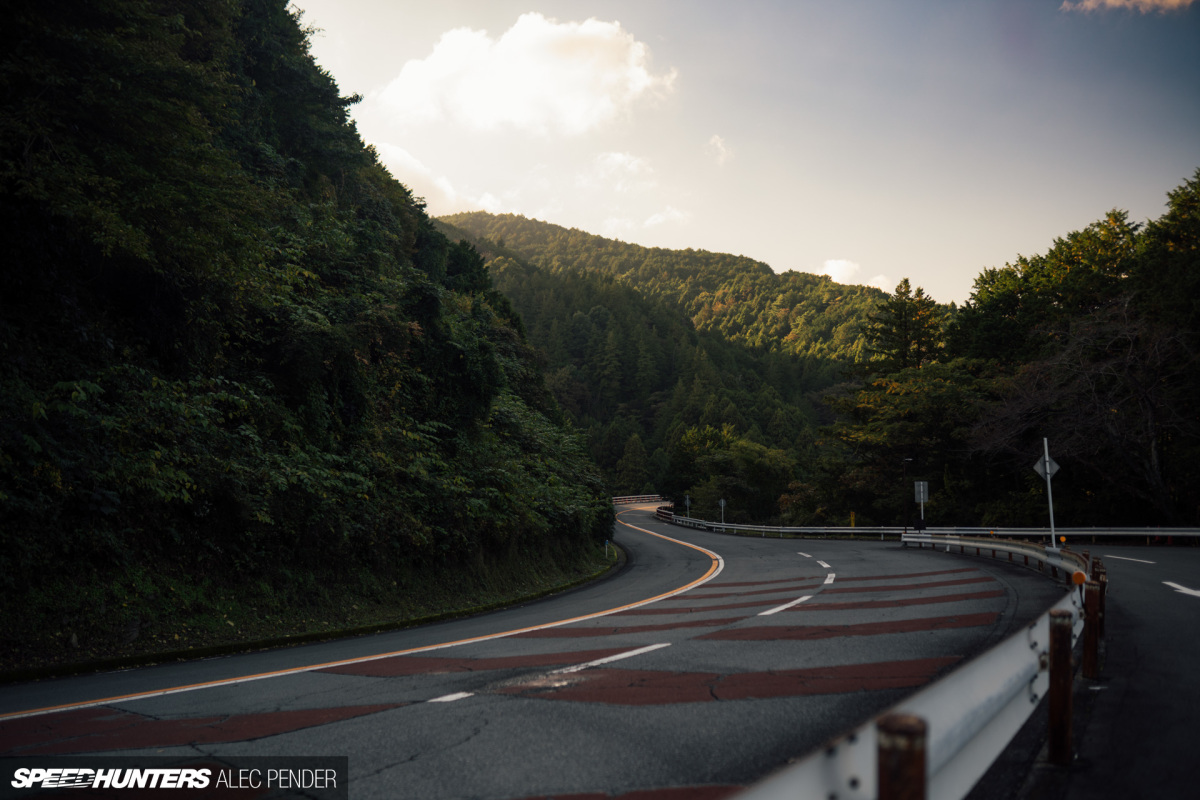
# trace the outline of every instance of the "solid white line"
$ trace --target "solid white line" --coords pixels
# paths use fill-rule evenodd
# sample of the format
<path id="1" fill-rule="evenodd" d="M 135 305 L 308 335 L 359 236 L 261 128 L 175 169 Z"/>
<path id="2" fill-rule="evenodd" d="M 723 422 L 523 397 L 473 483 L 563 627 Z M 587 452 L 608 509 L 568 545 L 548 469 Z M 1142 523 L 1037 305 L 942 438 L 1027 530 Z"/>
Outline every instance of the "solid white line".
<path id="1" fill-rule="evenodd" d="M 473 693 L 469 692 L 459 692 L 431 699 L 427 701 L 431 703 L 440 702 L 451 702 L 473 696 Z"/>
<path id="2" fill-rule="evenodd" d="M 806 553 L 800 552 L 797 553 L 807 558 L 812 558 L 812 556 Z"/>
<path id="3" fill-rule="evenodd" d="M 824 561 L 818 560 L 817 563 L 821 566 L 825 568 L 830 568 L 830 565 Z"/>
<path id="4" fill-rule="evenodd" d="M 1169 581 L 1164 581 L 1163 583 L 1181 593 L 1197 597 L 1200 597 L 1200 590 L 1191 589 Z"/>
<path id="5" fill-rule="evenodd" d="M 787 609 L 809 600 L 813 596 L 803 596 L 795 600 L 781 606 L 759 613 L 758 615 L 761 616 L 771 615 Z"/>
<path id="6" fill-rule="evenodd" d="M 1108 558 L 1135 562 L 1149 564 L 1155 564 L 1156 562 L 1139 559 L 1123 557 L 1112 555 L 1105 555 L 1104 558 Z"/>
<path id="7" fill-rule="evenodd" d="M 837 573 L 829 573 L 824 581 L 824 585 L 830 584 L 834 582 L 835 574 Z"/>
<path id="8" fill-rule="evenodd" d="M 551 671 L 549 674 L 568 674 L 601 665 L 621 660 L 670 646 L 671 643 L 660 643 L 617 654 L 581 664 L 571 666 Z"/>

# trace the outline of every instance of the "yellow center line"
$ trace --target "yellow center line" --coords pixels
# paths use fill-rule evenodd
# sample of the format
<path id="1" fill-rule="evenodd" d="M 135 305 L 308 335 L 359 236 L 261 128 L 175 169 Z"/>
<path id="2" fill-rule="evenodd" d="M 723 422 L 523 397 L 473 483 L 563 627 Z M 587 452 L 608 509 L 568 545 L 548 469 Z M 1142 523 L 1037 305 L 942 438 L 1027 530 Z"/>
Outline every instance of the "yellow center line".
<path id="1" fill-rule="evenodd" d="M 619 523 L 633 529 L 704 553 L 712 559 L 709 569 L 703 576 L 681 587 L 650 598 L 602 611 L 543 624 L 497 633 L 380 654 L 267 672 L 104 698 L 0 714 L 0 721 L 29 717 L 70 710 L 76 710 L 127 701 L 157 697 L 214 687 L 231 685 L 372 661 L 398 656 L 426 652 L 507 637 L 527 632 L 541 630 L 601 617 L 642 606 L 677 595 L 709 581 L 720 573 L 724 565 L 722 557 L 704 548 L 638 527 L 618 519 Z"/>

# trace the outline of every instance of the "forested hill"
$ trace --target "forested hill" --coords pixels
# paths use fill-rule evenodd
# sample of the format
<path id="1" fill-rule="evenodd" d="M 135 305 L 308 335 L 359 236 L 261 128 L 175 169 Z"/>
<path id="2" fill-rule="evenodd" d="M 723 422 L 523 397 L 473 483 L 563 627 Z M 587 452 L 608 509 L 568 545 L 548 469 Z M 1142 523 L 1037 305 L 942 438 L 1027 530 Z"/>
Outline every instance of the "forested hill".
<path id="1" fill-rule="evenodd" d="M 756 349 L 837 360 L 858 361 L 867 357 L 862 331 L 867 315 L 886 294 L 872 287 L 837 284 L 827 277 L 792 271 L 776 275 L 767 264 L 744 257 L 703 251 L 647 248 L 516 215 L 473 212 L 446 216 L 438 219 L 470 235 L 485 252 L 492 245 L 522 256 L 534 264 L 553 271 L 568 271 L 607 276 L 651 298 L 671 303 L 681 308 L 699 331 L 714 331 L 728 340 Z"/>
<path id="2" fill-rule="evenodd" d="M 484 254 L 495 283 L 520 314 L 531 342 L 547 354 L 549 386 L 588 442 L 614 493 L 660 492 L 679 497 L 690 490 L 696 498 L 738 486 L 738 513 L 767 517 L 777 514 L 777 500 L 792 476 L 792 466 L 810 455 L 820 409 L 817 394 L 838 382 L 862 346 L 862 317 L 852 313 L 853 305 L 820 296 L 843 288 L 809 275 L 816 292 L 778 294 L 778 276 L 749 259 L 718 254 L 646 249 L 522 218 L 472 214 L 448 219 L 470 223 L 497 222 L 491 235 L 453 226 L 446 217 L 436 220 L 451 239 L 467 238 Z M 712 308 L 728 327 L 765 331 L 755 307 L 774 303 L 780 330 L 805 324 L 809 354 L 785 351 L 800 339 L 779 337 L 758 346 L 713 324 Z M 761 283 L 762 291 L 744 287 L 745 303 L 729 300 L 748 277 Z M 835 328 L 850 345 L 840 349 L 822 336 L 836 337 Z M 808 305 L 808 313 L 784 304 Z M 835 309 L 824 316 L 814 309 Z M 702 309 L 697 318 L 688 307 Z"/>
<path id="3" fill-rule="evenodd" d="M 760 263 L 732 256 L 641 248 L 514 216 L 473 213 L 438 219 L 468 233 L 490 260 L 492 270 L 552 363 L 551 385 L 588 432 L 593 452 L 614 482 L 632 490 L 640 477 L 677 499 L 690 493 L 693 514 L 716 519 L 720 499 L 727 519 L 807 524 L 894 523 L 913 519 L 913 479 L 930 482 L 926 519 L 940 525 L 1045 525 L 1047 488 L 1031 468 L 1047 439 L 1061 470 L 1053 480 L 1058 525 L 1195 524 L 1200 520 L 1200 325 L 1197 321 L 1200 267 L 1200 170 L 1169 194 L 1166 214 L 1141 225 L 1116 208 L 1085 228 L 1055 239 L 1045 252 L 982 271 L 963 309 L 941 307 L 905 278 L 890 295 L 795 273 L 774 276 Z M 656 350 L 651 344 L 673 335 L 672 319 L 695 328 L 694 349 Z M 833 367 L 853 360 L 857 366 L 835 385 Z M 647 395 L 651 375 L 668 381 Z M 820 407 L 827 425 L 813 425 Z"/>
<path id="4" fill-rule="evenodd" d="M 391 617 L 441 611 L 443 599 L 473 600 L 539 576 L 555 582 L 603 552 L 613 512 L 582 440 L 567 428 L 505 298 L 494 291 L 482 258 L 470 246 L 450 243 L 359 137 L 334 79 L 312 60 L 305 29 L 285 0 L 213 2 L 82 1 L 17 4 L 7 12 L 0 43 L 0 216 L 6 221 L 0 281 L 0 669 L 31 657 L 77 660 L 136 649 L 157 650 L 362 621 L 350 608 L 380 607 Z"/>

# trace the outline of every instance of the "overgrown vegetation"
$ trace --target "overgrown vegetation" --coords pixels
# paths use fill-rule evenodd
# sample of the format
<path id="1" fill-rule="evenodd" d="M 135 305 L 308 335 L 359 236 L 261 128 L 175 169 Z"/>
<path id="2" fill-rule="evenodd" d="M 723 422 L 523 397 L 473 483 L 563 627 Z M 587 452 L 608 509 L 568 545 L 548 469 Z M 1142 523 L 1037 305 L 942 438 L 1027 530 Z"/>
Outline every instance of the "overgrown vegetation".
<path id="1" fill-rule="evenodd" d="M 0 627 L 5 653 L 64 659 L 111 649 L 165 616 L 180 619 L 223 598 L 245 610 L 299 618 L 333 598 L 373 598 L 389 608 L 427 608 L 426 591 L 455 580 L 466 589 L 507 581 L 516 587 L 529 570 L 566 575 L 595 561 L 613 520 L 601 478 L 547 388 L 520 325 L 472 246 L 451 243 L 363 144 L 348 114 L 354 102 L 309 55 L 307 33 L 282 1 L 85 0 L 54 5 L 19 3 L 6 16 L 0 72 L 0 213 L 8 220 L 0 306 L 0 581 L 4 604 Z M 180 633 L 160 624 L 154 636 Z"/>

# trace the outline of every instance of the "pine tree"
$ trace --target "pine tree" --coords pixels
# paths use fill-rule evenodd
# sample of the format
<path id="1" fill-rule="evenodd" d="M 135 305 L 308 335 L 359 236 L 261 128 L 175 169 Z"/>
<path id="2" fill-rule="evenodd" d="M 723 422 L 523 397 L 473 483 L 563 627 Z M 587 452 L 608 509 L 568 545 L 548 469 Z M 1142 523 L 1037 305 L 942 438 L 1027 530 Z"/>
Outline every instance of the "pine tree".
<path id="1" fill-rule="evenodd" d="M 887 372 L 919 367 L 935 358 L 941 346 L 941 322 L 936 302 L 919 287 L 913 292 L 908 279 L 904 278 L 897 286 L 893 295 L 876 306 L 875 312 L 868 315 L 869 321 L 864 331 L 868 341 L 868 352 L 875 356 L 880 367 Z"/>

